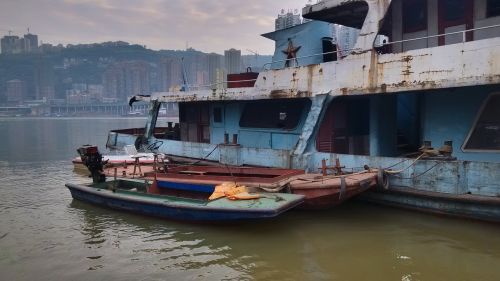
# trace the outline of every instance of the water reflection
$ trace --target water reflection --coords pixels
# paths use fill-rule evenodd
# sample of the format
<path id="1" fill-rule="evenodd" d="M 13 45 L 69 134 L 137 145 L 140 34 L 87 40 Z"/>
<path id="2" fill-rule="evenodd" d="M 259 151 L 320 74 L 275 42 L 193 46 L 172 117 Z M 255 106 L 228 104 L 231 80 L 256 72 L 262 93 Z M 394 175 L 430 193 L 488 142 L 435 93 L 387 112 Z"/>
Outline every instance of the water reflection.
<path id="1" fill-rule="evenodd" d="M 279 219 L 265 222 L 222 225 L 195 225 L 166 221 L 112 211 L 74 202 L 71 206 L 82 210 L 84 221 L 90 221 L 97 231 L 86 234 L 88 240 L 99 239 L 104 231 L 108 240 L 102 244 L 118 244 L 126 253 L 130 261 L 149 265 L 151 271 L 164 270 L 188 276 L 220 279 L 228 277 L 263 280 L 365 280 L 369 275 L 371 280 L 441 280 L 454 275 L 458 280 L 465 275 L 471 277 L 483 276 L 487 281 L 489 275 L 496 273 L 493 263 L 500 261 L 500 245 L 491 243 L 498 241 L 498 236 L 493 236 L 484 244 L 478 241 L 477 234 L 485 231 L 500 234 L 499 226 L 423 215 L 392 209 L 387 209 L 355 203 L 350 204 L 335 210 L 319 214 L 311 212 L 293 212 Z M 457 264 L 468 265 L 468 272 L 457 273 Z M 462 229 L 462 232 L 447 231 L 446 226 Z M 492 267 L 485 270 L 485 261 Z M 464 223 L 471 226 L 464 230 Z"/>
<path id="2" fill-rule="evenodd" d="M 180 223 L 168 222 L 104 209 L 74 200 L 69 206 L 79 214 L 82 225 L 81 232 L 83 236 L 83 242 L 92 253 L 93 258 L 89 269 L 94 270 L 102 269 L 107 266 L 105 261 L 112 251 L 114 257 L 118 254 L 129 261 L 128 270 L 134 268 L 153 267 L 157 270 L 166 271 L 170 274 L 182 274 L 183 278 L 187 275 L 199 278 L 221 279 L 251 277 L 248 275 L 247 262 L 242 262 L 242 257 L 234 256 L 229 245 L 223 242 L 214 244 L 203 230 L 204 226 L 189 225 Z M 209 229 L 213 226 L 205 225 Z"/>

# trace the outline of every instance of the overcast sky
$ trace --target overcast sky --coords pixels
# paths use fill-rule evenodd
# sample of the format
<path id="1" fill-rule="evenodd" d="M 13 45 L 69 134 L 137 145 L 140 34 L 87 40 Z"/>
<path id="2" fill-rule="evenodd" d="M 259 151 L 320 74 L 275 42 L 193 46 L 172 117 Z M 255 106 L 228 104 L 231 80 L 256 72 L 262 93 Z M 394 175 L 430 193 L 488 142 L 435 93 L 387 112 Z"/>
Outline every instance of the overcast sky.
<path id="1" fill-rule="evenodd" d="M 142 0 L 0 0 L 0 35 L 6 35 L 10 29 L 16 35 L 26 34 L 26 29 L 30 26 L 30 32 L 38 35 L 40 40 L 45 43 L 58 44 L 56 43 L 68 44 L 89 43 L 120 40 L 143 45 L 155 50 L 164 49 L 185 49 L 187 41 L 189 46 L 201 51 L 222 53 L 224 49 L 234 48 L 241 49 L 245 55 L 248 49 L 254 50 L 262 54 L 272 54 L 274 46 L 272 41 L 261 37 L 260 34 L 274 30 L 274 20 L 282 9 L 301 9 L 308 0 Z"/>

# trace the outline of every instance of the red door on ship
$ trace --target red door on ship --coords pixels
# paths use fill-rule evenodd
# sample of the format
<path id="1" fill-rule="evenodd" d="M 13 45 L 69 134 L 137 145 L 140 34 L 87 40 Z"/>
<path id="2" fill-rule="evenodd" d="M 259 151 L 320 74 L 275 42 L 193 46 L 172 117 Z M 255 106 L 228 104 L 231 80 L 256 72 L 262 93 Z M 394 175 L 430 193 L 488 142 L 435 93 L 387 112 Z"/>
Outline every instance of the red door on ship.
<path id="1" fill-rule="evenodd" d="M 443 34 L 447 33 L 445 29 L 452 27 L 458 27 L 464 25 L 466 30 L 473 28 L 474 0 L 439 0 L 438 5 L 438 33 Z M 445 36 L 439 36 L 439 45 L 443 45 L 447 44 Z M 472 31 L 466 34 L 466 41 L 472 41 L 473 35 Z M 452 35 L 455 37 L 460 37 L 460 41 L 462 41 L 462 33 L 457 35 Z"/>

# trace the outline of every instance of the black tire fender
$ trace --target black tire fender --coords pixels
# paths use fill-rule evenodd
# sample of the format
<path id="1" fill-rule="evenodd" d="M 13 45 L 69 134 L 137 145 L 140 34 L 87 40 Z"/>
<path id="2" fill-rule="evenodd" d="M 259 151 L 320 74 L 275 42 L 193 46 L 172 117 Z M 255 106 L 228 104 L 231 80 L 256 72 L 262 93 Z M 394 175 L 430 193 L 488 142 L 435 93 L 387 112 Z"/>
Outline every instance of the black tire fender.
<path id="1" fill-rule="evenodd" d="M 387 190 L 389 189 L 389 182 L 388 175 L 383 169 L 379 169 L 377 173 L 377 184 L 379 187 L 384 189 Z"/>

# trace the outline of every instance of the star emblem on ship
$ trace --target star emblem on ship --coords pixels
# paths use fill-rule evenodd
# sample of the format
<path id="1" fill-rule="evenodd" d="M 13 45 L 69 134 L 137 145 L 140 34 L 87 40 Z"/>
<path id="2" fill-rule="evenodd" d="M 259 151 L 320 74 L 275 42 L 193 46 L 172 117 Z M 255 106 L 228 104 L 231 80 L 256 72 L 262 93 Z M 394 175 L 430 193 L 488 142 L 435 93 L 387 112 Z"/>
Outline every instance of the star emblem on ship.
<path id="1" fill-rule="evenodd" d="M 292 41 L 289 37 L 288 41 L 288 45 L 287 49 L 282 51 L 287 56 L 285 64 L 285 67 L 289 67 L 291 66 L 291 62 L 294 62 L 294 66 L 298 66 L 297 54 L 298 52 L 301 48 L 301 46 L 295 47 L 294 46 Z"/>

